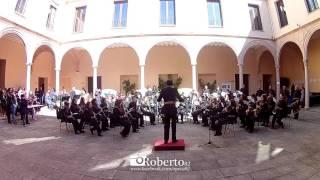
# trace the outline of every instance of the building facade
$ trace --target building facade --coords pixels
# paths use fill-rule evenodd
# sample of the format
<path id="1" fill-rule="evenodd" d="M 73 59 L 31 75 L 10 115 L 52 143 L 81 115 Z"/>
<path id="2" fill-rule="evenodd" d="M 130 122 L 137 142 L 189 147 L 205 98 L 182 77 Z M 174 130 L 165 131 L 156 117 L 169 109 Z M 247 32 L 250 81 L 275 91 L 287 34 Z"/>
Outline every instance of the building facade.
<path id="1" fill-rule="evenodd" d="M 201 89 L 203 84 L 215 82 L 218 87 L 229 87 L 239 90 L 244 84 L 250 93 L 254 93 L 258 88 L 265 89 L 270 85 L 280 94 L 280 85 L 292 86 L 293 84 L 306 87 L 306 98 L 311 94 L 320 92 L 320 51 L 320 13 L 318 0 L 191 0 L 43 0 L 1 0 L 0 5 L 0 87 L 24 87 L 29 91 L 39 87 L 71 90 L 72 86 L 93 90 L 97 88 L 122 90 L 124 79 L 136 84 L 137 89 L 158 86 L 161 80 L 182 78 L 181 88 Z M 306 99 L 306 107 L 309 107 L 309 98 Z"/>

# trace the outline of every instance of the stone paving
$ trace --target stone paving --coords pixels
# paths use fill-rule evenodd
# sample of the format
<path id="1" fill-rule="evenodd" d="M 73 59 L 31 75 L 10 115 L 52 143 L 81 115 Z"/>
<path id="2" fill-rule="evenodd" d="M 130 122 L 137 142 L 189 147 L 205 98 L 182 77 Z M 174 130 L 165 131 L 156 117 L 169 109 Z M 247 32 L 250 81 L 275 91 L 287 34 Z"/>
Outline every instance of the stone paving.
<path id="1" fill-rule="evenodd" d="M 237 127 L 235 131 L 235 137 L 232 132 L 218 138 L 212 136 L 213 145 L 205 145 L 208 140 L 208 129 L 188 123 L 178 125 L 178 137 L 185 139 L 187 146 L 185 151 L 156 152 L 152 151 L 152 144 L 157 138 L 162 138 L 163 126 L 159 124 L 155 126 L 146 125 L 138 134 L 131 134 L 126 140 L 120 137 L 118 128 L 105 132 L 103 137 L 92 136 L 87 129 L 85 134 L 76 135 L 63 126 L 60 133 L 58 120 L 54 118 L 41 116 L 26 127 L 20 125 L 8 125 L 5 120 L 0 120 L 0 180 L 26 179 L 45 180 L 66 180 L 111 179 L 124 180 L 128 179 L 137 180 L 156 180 L 160 179 L 171 180 L 195 180 L 226 179 L 239 180 L 262 179 L 286 179 L 290 180 L 301 179 L 320 180 L 320 108 L 315 108 L 302 112 L 300 120 L 293 120 L 290 129 L 288 125 L 289 119 L 285 120 L 287 125 L 285 129 L 278 129 L 274 130 L 262 127 L 258 127 L 252 135 Z M 191 171 L 180 172 L 162 171 L 134 171 L 130 169 L 129 162 L 130 154 L 143 153 L 151 159 L 158 157 L 162 159 L 179 159 L 191 161 Z"/>

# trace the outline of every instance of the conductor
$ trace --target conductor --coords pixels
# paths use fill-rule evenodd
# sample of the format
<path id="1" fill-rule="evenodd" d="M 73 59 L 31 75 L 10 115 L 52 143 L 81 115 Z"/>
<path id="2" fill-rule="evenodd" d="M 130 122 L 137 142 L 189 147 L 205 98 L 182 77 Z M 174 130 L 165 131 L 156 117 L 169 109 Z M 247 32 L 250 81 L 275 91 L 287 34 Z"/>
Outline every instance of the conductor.
<path id="1" fill-rule="evenodd" d="M 162 109 L 163 115 L 164 113 L 164 141 L 166 145 L 167 144 L 169 139 L 170 119 L 171 120 L 172 132 L 172 141 L 173 143 L 177 142 L 176 135 L 176 121 L 178 120 L 177 113 L 176 102 L 177 98 L 181 103 L 183 101 L 176 88 L 173 87 L 173 83 L 172 80 L 168 80 L 166 83 L 167 85 L 168 86 L 161 90 L 160 94 L 157 100 L 159 103 L 163 98 L 164 100 L 164 105 Z"/>

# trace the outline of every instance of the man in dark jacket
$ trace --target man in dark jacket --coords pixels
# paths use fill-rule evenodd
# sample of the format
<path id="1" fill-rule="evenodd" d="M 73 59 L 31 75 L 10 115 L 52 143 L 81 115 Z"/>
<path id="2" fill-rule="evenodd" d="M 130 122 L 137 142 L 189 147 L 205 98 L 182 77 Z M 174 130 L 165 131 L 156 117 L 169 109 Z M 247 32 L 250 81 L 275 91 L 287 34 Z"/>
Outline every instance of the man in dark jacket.
<path id="1" fill-rule="evenodd" d="M 176 101 L 177 99 L 181 102 L 183 102 L 183 100 L 179 94 L 176 88 L 173 87 L 173 83 L 172 80 L 168 80 L 166 84 L 167 84 L 167 87 L 161 90 L 160 94 L 157 100 L 159 103 L 163 98 L 164 102 L 164 105 L 162 109 L 164 116 L 165 114 L 164 121 L 164 141 L 166 145 L 167 144 L 169 139 L 170 119 L 171 120 L 172 132 L 172 141 L 173 143 L 177 142 L 176 135 L 176 122 L 178 118 L 177 115 Z"/>
<path id="2" fill-rule="evenodd" d="M 27 124 L 29 124 L 28 117 L 28 101 L 25 97 L 23 93 L 21 96 L 20 107 L 21 118 L 23 122 L 24 127 Z"/>

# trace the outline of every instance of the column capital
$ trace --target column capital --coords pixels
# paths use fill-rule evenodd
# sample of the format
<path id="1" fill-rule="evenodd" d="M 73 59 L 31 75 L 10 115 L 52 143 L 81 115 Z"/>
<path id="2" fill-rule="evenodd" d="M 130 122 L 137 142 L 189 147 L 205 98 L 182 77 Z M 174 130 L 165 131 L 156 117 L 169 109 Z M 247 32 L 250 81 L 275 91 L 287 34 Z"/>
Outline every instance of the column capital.
<path id="1" fill-rule="evenodd" d="M 27 61 L 26 66 L 31 66 L 33 64 L 29 62 L 28 63 Z"/>

